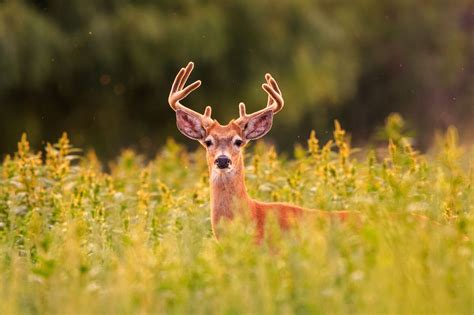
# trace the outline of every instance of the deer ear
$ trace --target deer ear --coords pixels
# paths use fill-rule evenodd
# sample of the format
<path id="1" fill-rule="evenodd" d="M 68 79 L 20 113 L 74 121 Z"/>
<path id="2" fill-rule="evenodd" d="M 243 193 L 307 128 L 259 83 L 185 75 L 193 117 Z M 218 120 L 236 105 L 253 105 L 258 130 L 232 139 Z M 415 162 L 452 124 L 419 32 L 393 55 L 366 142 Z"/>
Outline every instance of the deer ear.
<path id="1" fill-rule="evenodd" d="M 185 112 L 179 109 L 176 112 L 176 116 L 177 126 L 180 131 L 186 136 L 192 139 L 196 140 L 200 140 L 204 139 L 206 133 L 202 125 L 200 118 L 193 115 Z"/>
<path id="2" fill-rule="evenodd" d="M 251 118 L 247 123 L 243 130 L 243 134 L 246 139 L 251 140 L 257 139 L 264 136 L 271 129 L 273 120 L 273 112 L 270 108 L 270 110 L 264 112 L 256 116 Z"/>

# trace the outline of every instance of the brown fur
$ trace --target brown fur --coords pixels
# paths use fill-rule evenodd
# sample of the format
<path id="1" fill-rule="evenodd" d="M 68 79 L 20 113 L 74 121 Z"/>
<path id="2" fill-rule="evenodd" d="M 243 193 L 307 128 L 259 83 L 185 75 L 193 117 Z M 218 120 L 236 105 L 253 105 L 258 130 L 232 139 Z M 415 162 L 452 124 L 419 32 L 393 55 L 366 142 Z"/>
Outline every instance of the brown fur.
<path id="1" fill-rule="evenodd" d="M 336 217 L 344 220 L 350 213 L 345 211 L 331 212 L 305 209 L 297 206 L 281 203 L 267 203 L 254 200 L 248 195 L 245 183 L 243 152 L 244 146 L 251 140 L 257 139 L 265 135 L 271 128 L 274 114 L 278 113 L 283 107 L 284 103 L 281 92 L 276 82 L 270 74 L 265 75 L 266 82 L 262 85 L 262 89 L 268 94 L 267 107 L 248 116 L 244 103 L 239 103 L 239 111 L 240 117 L 223 126 L 211 118 L 212 109 L 208 106 L 202 115 L 182 105 L 180 101 L 201 85 L 201 81 L 197 81 L 186 87 L 185 84 L 191 73 L 194 65 L 190 62 L 186 67 L 181 69 L 175 79 L 168 100 L 171 107 L 176 111 L 178 129 L 185 135 L 200 142 L 207 150 L 207 161 L 210 175 L 211 193 L 211 221 L 214 234 L 218 237 L 218 227 L 222 219 L 232 220 L 239 212 L 250 211 L 250 216 L 255 223 L 257 241 L 264 239 L 265 225 L 270 214 L 276 215 L 279 224 L 282 229 L 288 229 L 293 221 L 307 213 L 317 214 L 323 217 Z M 222 167 L 219 166 L 219 157 L 224 157 L 229 163 Z"/>
<path id="2" fill-rule="evenodd" d="M 271 214 L 277 218 L 279 226 L 284 230 L 290 228 L 292 223 L 297 221 L 306 215 L 314 215 L 326 218 L 337 218 L 344 221 L 352 212 L 346 211 L 326 211 L 309 209 L 298 206 L 285 203 L 277 203 L 261 202 L 253 199 L 248 195 L 245 183 L 243 156 L 241 151 L 234 157 L 240 164 L 235 168 L 235 172 L 229 176 L 225 174 L 221 174 L 217 176 L 213 176 L 213 157 L 213 153 L 208 150 L 207 154 L 210 174 L 211 198 L 211 222 L 214 235 L 218 238 L 219 234 L 218 226 L 223 219 L 232 219 L 242 211 L 248 211 L 252 220 L 255 224 L 257 242 L 261 242 L 264 237 L 267 220 Z"/>

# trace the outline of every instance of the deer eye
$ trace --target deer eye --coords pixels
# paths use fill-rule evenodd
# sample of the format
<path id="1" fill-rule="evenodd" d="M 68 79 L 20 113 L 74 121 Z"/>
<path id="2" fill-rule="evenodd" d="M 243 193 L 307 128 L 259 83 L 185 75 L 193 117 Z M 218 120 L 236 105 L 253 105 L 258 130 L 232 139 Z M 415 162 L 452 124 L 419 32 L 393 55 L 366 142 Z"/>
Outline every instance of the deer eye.
<path id="1" fill-rule="evenodd" d="M 209 139 L 205 141 L 204 142 L 206 146 L 206 147 L 210 147 L 212 144 L 212 140 Z"/>
<path id="2" fill-rule="evenodd" d="M 243 142 L 242 140 L 238 139 L 236 139 L 234 143 L 237 147 L 238 147 L 242 146 Z"/>

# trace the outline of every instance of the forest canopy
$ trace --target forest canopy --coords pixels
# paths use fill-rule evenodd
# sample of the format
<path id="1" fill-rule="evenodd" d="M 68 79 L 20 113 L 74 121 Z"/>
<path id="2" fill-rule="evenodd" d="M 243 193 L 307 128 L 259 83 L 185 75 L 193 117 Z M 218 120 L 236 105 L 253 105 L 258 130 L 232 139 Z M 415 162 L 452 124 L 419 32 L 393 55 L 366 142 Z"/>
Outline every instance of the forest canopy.
<path id="1" fill-rule="evenodd" d="M 289 148 L 315 128 L 323 139 L 337 117 L 357 141 L 366 141 L 390 112 L 399 112 L 408 120 L 409 128 L 416 132 L 420 148 L 429 145 L 434 130 L 453 124 L 465 131 L 474 120 L 474 85 L 473 3 L 467 0 L 439 1 L 390 1 L 364 0 L 337 2 L 324 0 L 234 1 L 62 0 L 11 1 L 0 1 L 0 154 L 13 151 L 20 132 L 27 131 L 33 143 L 55 139 L 63 131 L 68 131 L 78 146 L 95 148 L 104 158 L 114 156 L 121 148 L 132 145 L 152 154 L 170 135 L 177 136 L 174 114 L 166 102 L 172 81 L 179 68 L 191 60 L 197 64 L 191 80 L 202 79 L 204 84 L 185 101 L 188 106 L 202 111 L 205 105 L 213 105 L 215 118 L 224 123 L 238 114 L 237 102 L 244 101 L 250 111 L 265 106 L 266 96 L 260 87 L 265 73 L 270 71 L 280 84 L 287 105 L 275 119 L 275 125 L 268 137 L 282 148 Z"/>

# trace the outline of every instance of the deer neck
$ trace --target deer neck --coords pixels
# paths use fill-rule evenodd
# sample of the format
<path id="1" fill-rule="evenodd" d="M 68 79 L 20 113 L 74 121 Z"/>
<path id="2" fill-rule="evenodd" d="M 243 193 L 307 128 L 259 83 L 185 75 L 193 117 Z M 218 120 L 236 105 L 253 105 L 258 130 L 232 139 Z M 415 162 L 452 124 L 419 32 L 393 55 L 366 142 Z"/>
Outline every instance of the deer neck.
<path id="1" fill-rule="evenodd" d="M 250 199 L 247 192 L 245 184 L 244 166 L 241 158 L 241 162 L 237 164 L 228 172 L 224 172 L 217 170 L 211 166 L 209 169 L 210 173 L 211 197 L 211 220 L 214 233 L 217 225 L 222 218 L 232 219 L 237 211 L 248 208 L 250 204 Z"/>

